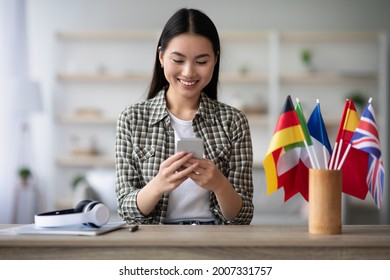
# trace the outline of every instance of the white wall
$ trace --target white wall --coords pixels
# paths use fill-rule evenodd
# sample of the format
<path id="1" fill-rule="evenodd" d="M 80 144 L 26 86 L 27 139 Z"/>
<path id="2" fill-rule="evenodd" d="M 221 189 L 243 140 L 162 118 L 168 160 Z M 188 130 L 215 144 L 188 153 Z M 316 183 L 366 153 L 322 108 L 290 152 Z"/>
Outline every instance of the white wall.
<path id="1" fill-rule="evenodd" d="M 52 208 L 54 163 L 54 152 L 56 143 L 52 141 L 54 128 L 53 95 L 55 88 L 55 31 L 62 30 L 129 29 L 161 29 L 173 12 L 182 7 L 188 7 L 201 9 L 209 15 L 219 29 L 241 29 L 317 31 L 378 31 L 383 30 L 390 34 L 390 21 L 387 14 L 390 9 L 390 1 L 382 0 L 245 0 L 238 1 L 232 0 L 217 1 L 203 0 L 186 1 L 176 0 L 165 1 L 151 0 L 27 0 L 28 13 L 28 30 L 30 50 L 30 64 L 32 77 L 41 82 L 43 90 L 45 111 L 34 118 L 34 154 L 41 192 L 45 194 L 41 208 Z"/>

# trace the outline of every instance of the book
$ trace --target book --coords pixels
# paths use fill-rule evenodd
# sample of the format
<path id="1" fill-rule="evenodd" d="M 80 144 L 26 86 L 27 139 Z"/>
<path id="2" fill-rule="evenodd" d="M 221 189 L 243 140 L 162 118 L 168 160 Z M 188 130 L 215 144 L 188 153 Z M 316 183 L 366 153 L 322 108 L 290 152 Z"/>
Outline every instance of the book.
<path id="1" fill-rule="evenodd" d="M 62 235 L 72 235 L 91 236 L 95 236 L 107 233 L 116 230 L 120 228 L 126 224 L 123 220 L 119 222 L 111 222 L 106 224 L 99 228 L 95 228 L 85 225 L 64 226 L 58 227 L 38 227 L 34 224 L 28 224 L 10 228 L 0 230 L 0 235 Z"/>

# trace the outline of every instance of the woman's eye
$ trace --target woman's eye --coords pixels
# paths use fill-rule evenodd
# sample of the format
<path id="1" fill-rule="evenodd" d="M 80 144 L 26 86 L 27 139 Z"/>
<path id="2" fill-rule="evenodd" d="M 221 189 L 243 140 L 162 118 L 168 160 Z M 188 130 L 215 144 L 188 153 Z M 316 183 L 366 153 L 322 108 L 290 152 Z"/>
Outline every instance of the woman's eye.
<path id="1" fill-rule="evenodd" d="M 196 63 L 200 65 L 204 65 L 208 62 L 206 61 L 197 61 Z"/>
<path id="2" fill-rule="evenodd" d="M 174 59 L 172 59 L 173 62 L 177 64 L 180 64 L 184 62 L 185 61 Z"/>

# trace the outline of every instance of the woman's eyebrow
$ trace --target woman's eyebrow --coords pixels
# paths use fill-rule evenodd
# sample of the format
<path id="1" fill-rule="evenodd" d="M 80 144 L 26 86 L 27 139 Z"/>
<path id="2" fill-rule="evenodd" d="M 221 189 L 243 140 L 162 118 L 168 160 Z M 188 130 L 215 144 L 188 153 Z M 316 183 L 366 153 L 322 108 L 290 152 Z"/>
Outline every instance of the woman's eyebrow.
<path id="1" fill-rule="evenodd" d="M 210 57 L 210 54 L 206 53 L 202 54 L 200 54 L 194 57 L 197 59 L 205 57 Z M 185 57 L 187 56 L 179 52 L 175 51 L 174 51 L 170 53 L 181 57 Z"/>

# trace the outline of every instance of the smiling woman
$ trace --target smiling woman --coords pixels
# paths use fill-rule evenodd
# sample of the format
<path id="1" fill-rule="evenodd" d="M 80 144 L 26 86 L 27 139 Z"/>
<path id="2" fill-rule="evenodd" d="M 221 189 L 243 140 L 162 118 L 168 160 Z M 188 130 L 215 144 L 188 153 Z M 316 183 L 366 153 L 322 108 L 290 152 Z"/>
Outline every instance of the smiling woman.
<path id="1" fill-rule="evenodd" d="M 169 86 L 166 95 L 167 104 L 170 112 L 181 119 L 188 120 L 192 120 L 198 108 L 200 93 L 210 82 L 214 68 L 217 56 L 213 52 L 211 42 L 206 38 L 198 35 L 188 34 L 181 34 L 172 39 L 165 51 L 160 50 L 159 55 L 161 66 L 164 70 L 164 74 Z M 190 104 L 194 106 L 191 108 L 186 108 Z"/>
<path id="2" fill-rule="evenodd" d="M 124 109 L 117 122 L 116 145 L 116 190 L 120 216 L 129 223 L 170 224 L 249 224 L 253 216 L 253 192 L 252 169 L 253 161 L 251 137 L 247 119 L 241 112 L 232 107 L 217 101 L 217 94 L 220 54 L 220 45 L 218 33 L 212 21 L 201 11 L 190 9 L 181 9 L 172 16 L 165 25 L 157 46 L 154 70 L 147 100 Z M 193 153 L 175 150 L 177 141 L 183 138 L 202 138 L 204 145 L 204 158 L 195 158 Z"/>
<path id="3" fill-rule="evenodd" d="M 214 59 L 213 71 L 210 82 L 202 89 L 211 99 L 217 99 L 217 91 L 220 63 L 220 42 L 218 32 L 214 24 L 208 16 L 197 10 L 189 9 L 191 10 L 181 9 L 168 20 L 163 30 L 158 43 L 152 81 L 149 90 L 148 99 L 153 98 L 157 93 L 168 85 L 168 81 L 165 77 L 161 56 L 165 53 L 169 53 L 166 48 L 171 47 L 175 37 L 184 35 L 196 37 L 190 42 L 180 40 L 180 44 L 186 44 L 187 47 L 191 47 L 192 52 L 196 51 L 205 50 L 205 53 L 199 52 L 201 53 L 192 53 L 193 56 L 201 56 L 206 55 Z M 177 61 L 181 62 L 186 55 L 185 53 L 173 48 L 171 51 L 179 54 Z"/>

